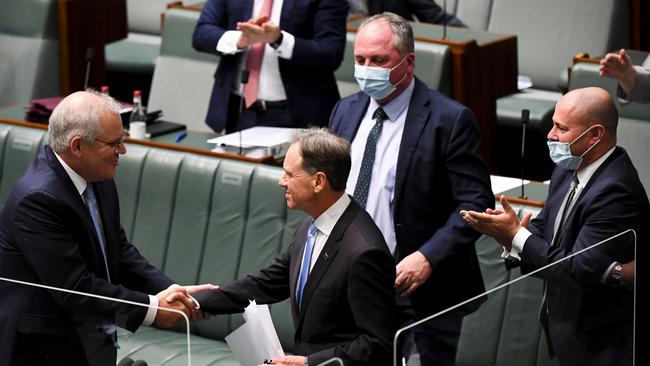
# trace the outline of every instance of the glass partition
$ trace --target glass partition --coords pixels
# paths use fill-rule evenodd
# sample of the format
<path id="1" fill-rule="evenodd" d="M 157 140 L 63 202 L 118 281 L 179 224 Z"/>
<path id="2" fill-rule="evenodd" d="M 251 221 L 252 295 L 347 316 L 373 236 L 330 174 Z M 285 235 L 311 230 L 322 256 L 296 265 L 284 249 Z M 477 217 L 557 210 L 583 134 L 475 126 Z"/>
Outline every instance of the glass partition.
<path id="1" fill-rule="evenodd" d="M 12 327 L 16 329 L 16 337 L 22 337 L 23 343 L 27 345 L 38 342 L 43 332 L 48 334 L 44 337 L 54 336 L 54 345 L 61 344 L 54 358 L 65 360 L 66 364 L 110 365 L 116 363 L 121 366 L 173 364 L 191 366 L 190 323 L 186 315 L 178 310 L 159 307 L 158 312 L 171 312 L 177 314 L 179 320 L 174 328 L 178 332 L 165 332 L 164 337 L 156 328 L 133 323 L 132 315 L 136 313 L 145 314 L 149 305 L 94 294 L 79 292 L 0 276 L 0 296 L 4 297 L 1 303 L 0 325 L 8 328 L 0 329 L 5 335 L 12 331 L 6 329 Z M 60 303 L 67 304 L 69 309 L 74 307 L 77 311 L 67 311 L 59 317 L 55 316 L 48 317 L 40 314 L 39 309 L 58 308 Z M 31 364 L 29 352 L 21 352 L 26 357 L 21 364 Z M 9 312 L 18 306 L 24 310 L 14 316 Z M 135 333 L 122 329 L 127 326 L 136 329 Z M 40 296 L 39 292 L 47 292 L 49 296 Z M 30 315 L 29 309 L 34 309 L 35 315 Z M 40 299 L 38 304 L 32 299 Z"/>
<path id="2" fill-rule="evenodd" d="M 585 365 L 634 365 L 635 356 L 636 294 L 636 233 L 630 229 L 609 237 L 537 268 L 525 265 L 526 261 L 508 270 L 501 258 L 502 247 L 491 238 L 483 236 L 476 244 L 487 292 L 404 327 L 396 333 L 394 341 L 394 365 L 423 366 L 443 364 L 436 354 L 444 354 L 444 349 L 455 341 L 453 324 L 462 323 L 455 356 L 450 362 L 458 366 L 510 366 Z M 623 264 L 623 283 L 613 280 L 609 274 L 615 261 Z M 434 338 L 426 337 L 434 331 Z"/>

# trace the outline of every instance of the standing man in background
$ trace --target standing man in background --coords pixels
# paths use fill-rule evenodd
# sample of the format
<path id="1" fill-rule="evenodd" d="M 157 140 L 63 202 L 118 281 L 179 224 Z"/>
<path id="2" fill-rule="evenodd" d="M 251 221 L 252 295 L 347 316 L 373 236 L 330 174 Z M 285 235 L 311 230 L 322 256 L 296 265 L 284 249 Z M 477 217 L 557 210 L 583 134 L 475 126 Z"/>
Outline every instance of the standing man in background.
<path id="1" fill-rule="evenodd" d="M 494 205 L 494 198 L 490 186 L 489 172 L 480 155 L 480 139 L 478 126 L 471 110 L 429 88 L 414 76 L 415 62 L 413 33 L 408 21 L 390 12 L 368 18 L 359 28 L 354 45 L 355 75 L 362 91 L 341 100 L 334 108 L 330 122 L 332 130 L 351 141 L 352 168 L 346 189 L 361 206 L 365 208 L 377 223 L 397 261 L 395 286 L 398 293 L 398 305 L 402 326 L 423 318 L 484 292 L 484 286 L 475 249 L 475 242 L 480 234 L 467 225 L 456 213 L 459 209 Z M 423 365 L 453 365 L 463 317 L 477 308 L 478 302 L 472 307 L 461 307 L 414 329 L 415 342 Z"/>
<path id="2" fill-rule="evenodd" d="M 203 9 L 193 35 L 193 47 L 199 51 L 221 55 L 217 71 L 206 122 L 215 132 L 231 132 L 255 126 L 304 127 L 310 125 L 325 126 L 332 107 L 340 97 L 333 73 L 342 61 L 346 35 L 345 23 L 349 7 L 346 0 L 208 0 Z M 240 116 L 240 104 L 243 95 L 243 109 Z"/>

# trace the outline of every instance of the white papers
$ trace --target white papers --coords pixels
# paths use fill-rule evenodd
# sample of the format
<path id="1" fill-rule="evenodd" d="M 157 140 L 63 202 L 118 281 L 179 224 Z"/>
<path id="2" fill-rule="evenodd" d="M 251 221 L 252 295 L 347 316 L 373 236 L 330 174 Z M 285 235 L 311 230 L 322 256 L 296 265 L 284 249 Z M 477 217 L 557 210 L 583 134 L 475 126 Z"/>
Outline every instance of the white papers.
<path id="1" fill-rule="evenodd" d="M 502 176 L 490 175 L 492 190 L 494 194 L 498 194 L 521 185 L 521 179 L 517 178 L 505 177 Z M 531 181 L 527 180 L 524 180 L 524 184 L 527 184 Z"/>
<path id="2" fill-rule="evenodd" d="M 213 143 L 217 145 L 213 151 L 219 152 L 238 153 L 241 145 L 243 155 L 256 157 L 271 155 L 275 158 L 279 158 L 285 156 L 290 144 L 290 139 L 294 129 L 292 128 L 270 127 L 253 127 L 241 131 L 209 139 L 207 143 Z"/>
<path id="3" fill-rule="evenodd" d="M 226 341 L 234 355 L 240 362 L 242 366 L 257 366 L 263 364 L 264 360 L 284 357 L 284 353 L 273 324 L 271 316 L 267 305 L 257 305 L 255 301 L 250 301 L 249 307 L 245 307 L 244 318 L 247 322 L 225 337 Z"/>

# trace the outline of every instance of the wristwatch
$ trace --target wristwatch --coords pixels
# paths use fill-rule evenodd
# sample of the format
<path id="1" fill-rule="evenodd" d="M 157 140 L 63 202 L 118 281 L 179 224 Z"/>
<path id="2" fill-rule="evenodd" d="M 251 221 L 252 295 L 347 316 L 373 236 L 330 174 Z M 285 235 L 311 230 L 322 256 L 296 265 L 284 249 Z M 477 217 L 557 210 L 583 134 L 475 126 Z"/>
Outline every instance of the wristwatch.
<path id="1" fill-rule="evenodd" d="M 621 271 L 622 273 L 622 266 L 619 262 L 615 262 L 613 268 L 608 277 L 608 284 L 614 287 L 622 287 L 623 285 L 622 276 Z"/>
<path id="2" fill-rule="evenodd" d="M 280 35 L 277 40 L 269 44 L 273 49 L 277 49 L 281 44 L 283 40 L 283 34 L 281 31 Z"/>

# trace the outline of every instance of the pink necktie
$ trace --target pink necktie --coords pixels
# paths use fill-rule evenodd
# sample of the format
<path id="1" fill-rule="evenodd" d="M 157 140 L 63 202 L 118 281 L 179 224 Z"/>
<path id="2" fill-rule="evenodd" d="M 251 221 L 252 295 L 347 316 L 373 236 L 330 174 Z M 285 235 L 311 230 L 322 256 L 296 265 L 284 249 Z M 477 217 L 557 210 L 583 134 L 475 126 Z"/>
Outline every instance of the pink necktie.
<path id="1" fill-rule="evenodd" d="M 266 44 L 262 43 L 255 43 L 249 50 L 246 68 L 249 72 L 249 78 L 248 83 L 245 84 L 244 89 L 244 94 L 245 104 L 248 109 L 257 99 L 260 72 L 264 51 Z M 263 0 L 263 4 L 259 16 L 266 16 L 270 17 L 273 1 L 274 0 Z"/>

